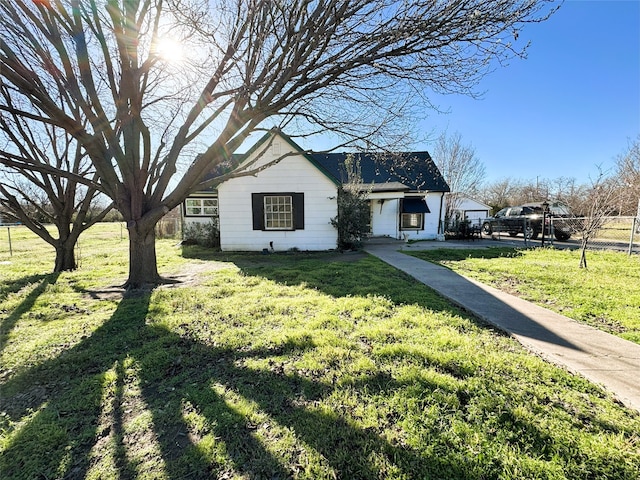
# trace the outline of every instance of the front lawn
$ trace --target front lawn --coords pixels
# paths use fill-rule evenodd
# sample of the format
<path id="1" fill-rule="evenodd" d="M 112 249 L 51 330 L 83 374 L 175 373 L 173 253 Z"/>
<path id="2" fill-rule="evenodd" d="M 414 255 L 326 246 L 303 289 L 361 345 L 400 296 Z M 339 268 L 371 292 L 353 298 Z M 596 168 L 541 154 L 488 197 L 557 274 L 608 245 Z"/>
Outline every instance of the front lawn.
<path id="1" fill-rule="evenodd" d="M 510 338 L 479 323 L 404 274 L 365 254 L 219 255 L 192 247 L 181 251 L 170 239 L 157 242 L 162 274 L 184 273 L 185 286 L 135 292 L 121 299 L 116 285 L 126 279 L 126 242 L 99 229 L 101 241 L 83 240 L 81 270 L 51 276 L 52 252 L 27 235 L 12 258 L 0 248 L 2 266 L 0 360 L 0 479 L 74 478 L 223 479 L 628 479 L 640 477 L 640 414 L 616 404 L 601 388 L 529 354 Z"/>
<path id="2" fill-rule="evenodd" d="M 549 248 L 523 250 L 508 248 L 486 249 L 441 249 L 410 252 L 412 256 L 447 266 L 457 272 L 541 305 L 564 315 L 634 342 L 640 344 L 640 256 L 612 251 L 591 251 L 587 253 L 589 269 L 579 269 L 579 250 L 557 250 Z"/>

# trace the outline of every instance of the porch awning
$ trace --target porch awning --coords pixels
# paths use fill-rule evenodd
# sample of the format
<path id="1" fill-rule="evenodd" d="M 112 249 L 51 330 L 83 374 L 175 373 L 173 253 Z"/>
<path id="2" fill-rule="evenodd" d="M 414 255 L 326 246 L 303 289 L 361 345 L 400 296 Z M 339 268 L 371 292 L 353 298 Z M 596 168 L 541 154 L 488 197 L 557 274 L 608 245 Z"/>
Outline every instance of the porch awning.
<path id="1" fill-rule="evenodd" d="M 402 202 L 402 213 L 430 213 L 429 209 L 424 198 L 404 198 Z"/>

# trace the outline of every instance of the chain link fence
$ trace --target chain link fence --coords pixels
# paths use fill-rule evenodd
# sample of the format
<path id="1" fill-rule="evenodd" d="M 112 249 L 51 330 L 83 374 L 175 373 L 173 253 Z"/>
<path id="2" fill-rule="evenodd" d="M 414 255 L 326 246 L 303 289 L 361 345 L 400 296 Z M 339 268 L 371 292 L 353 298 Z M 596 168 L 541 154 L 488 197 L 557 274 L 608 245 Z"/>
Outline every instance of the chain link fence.
<path id="1" fill-rule="evenodd" d="M 544 221 L 544 229 L 541 220 L 533 221 L 524 217 L 516 219 L 495 219 L 489 223 L 484 219 L 468 221 L 462 230 L 463 232 L 480 230 L 483 238 L 490 238 L 496 240 L 507 238 L 518 238 L 523 239 L 525 246 L 540 246 L 551 245 L 559 247 L 577 248 L 582 245 L 583 238 L 587 237 L 587 231 L 589 231 L 587 249 L 605 249 L 623 251 L 630 253 L 640 253 L 640 221 L 635 217 L 623 217 L 619 216 L 603 217 L 596 220 L 585 217 L 575 217 L 571 218 L 547 216 Z"/>
<path id="2" fill-rule="evenodd" d="M 629 217 L 614 216 L 610 217 L 603 217 L 596 220 L 585 217 L 581 218 L 557 219 L 551 218 L 551 224 L 555 225 L 559 220 L 569 227 L 572 233 L 572 239 L 581 242 L 587 230 L 593 230 L 588 239 L 587 248 L 594 249 L 604 249 L 625 250 L 631 253 L 640 253 L 640 223 L 636 217 Z"/>

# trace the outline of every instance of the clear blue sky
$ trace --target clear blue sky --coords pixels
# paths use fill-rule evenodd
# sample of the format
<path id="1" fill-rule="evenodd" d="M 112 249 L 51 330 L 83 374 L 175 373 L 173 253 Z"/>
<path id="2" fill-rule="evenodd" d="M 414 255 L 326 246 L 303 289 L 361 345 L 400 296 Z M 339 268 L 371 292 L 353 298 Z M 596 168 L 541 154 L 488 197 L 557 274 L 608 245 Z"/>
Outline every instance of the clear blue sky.
<path id="1" fill-rule="evenodd" d="M 568 0 L 548 21 L 526 27 L 521 35 L 531 41 L 526 60 L 512 60 L 509 66 L 496 70 L 483 80 L 479 90 L 486 92 L 480 101 L 460 96 L 438 97 L 440 106 L 451 111 L 445 115 L 434 114 L 423 123 L 425 130 L 459 132 L 465 142 L 474 145 L 477 155 L 486 167 L 488 181 L 509 177 L 527 180 L 539 178 L 575 177 L 581 183 L 597 176 L 597 164 L 609 169 L 614 163 L 614 158 L 626 148 L 628 139 L 635 139 L 640 132 L 640 0 Z"/>
<path id="2" fill-rule="evenodd" d="M 531 181 L 544 178 L 574 177 L 579 183 L 587 183 L 598 176 L 598 166 L 611 172 L 615 159 L 640 132 L 640 0 L 565 0 L 560 9 L 546 22 L 528 25 L 520 32 L 520 39 L 531 40 L 526 59 L 513 59 L 507 67 L 499 66 L 482 81 L 476 90 L 484 93 L 480 99 L 459 95 L 430 97 L 446 114 L 431 113 L 421 124 L 424 134 L 434 138 L 445 130 L 450 133 L 459 132 L 464 142 L 473 146 L 477 156 L 486 166 L 486 181 L 490 182 L 507 177 Z M 301 141 L 302 147 L 319 149 L 328 148 L 326 140 L 308 145 Z M 419 150 L 433 151 L 433 143 L 426 142 L 415 146 Z"/>

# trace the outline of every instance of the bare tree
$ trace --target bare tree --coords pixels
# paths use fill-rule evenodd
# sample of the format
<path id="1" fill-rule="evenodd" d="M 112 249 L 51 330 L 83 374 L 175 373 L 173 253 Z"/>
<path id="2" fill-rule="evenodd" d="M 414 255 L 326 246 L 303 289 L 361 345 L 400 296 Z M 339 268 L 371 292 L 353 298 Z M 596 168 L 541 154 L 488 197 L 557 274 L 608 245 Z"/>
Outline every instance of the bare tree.
<path id="1" fill-rule="evenodd" d="M 436 142 L 432 157 L 450 188 L 450 193 L 447 199 L 445 218 L 445 222 L 449 223 L 455 212 L 459 207 L 464 196 L 474 197 L 478 194 L 485 177 L 485 166 L 476 156 L 475 150 L 471 144 L 464 144 L 460 132 L 448 136 L 445 132 L 440 135 Z"/>
<path id="2" fill-rule="evenodd" d="M 526 180 L 506 178 L 493 182 L 483 186 L 479 197 L 496 211 L 508 206 L 518 205 L 530 202 L 539 202 L 552 199 L 560 201 L 568 205 L 579 206 L 584 204 L 588 189 L 587 185 L 578 184 L 575 178 L 560 177 L 553 179 L 537 178 L 533 180 Z"/>
<path id="3" fill-rule="evenodd" d="M 484 185 L 479 193 L 480 199 L 487 205 L 491 206 L 493 213 L 498 211 L 505 207 L 512 205 L 512 200 L 514 189 L 516 189 L 519 181 L 511 178 L 504 178 Z"/>
<path id="4" fill-rule="evenodd" d="M 575 228 L 581 237 L 581 243 L 580 268 L 587 268 L 587 262 L 586 251 L 589 243 L 598 233 L 604 225 L 607 217 L 611 215 L 618 202 L 620 190 L 615 179 L 607 176 L 599 167 L 599 173 L 595 180 L 592 180 L 584 198 L 580 203 L 569 205 L 574 212 L 578 212 L 581 217 L 575 222 Z"/>
<path id="5" fill-rule="evenodd" d="M 62 128 L 82 145 L 97 172 L 97 187 L 113 199 L 128 225 L 130 248 L 129 286 L 160 282 L 156 261 L 154 227 L 160 218 L 192 192 L 220 181 L 220 177 L 204 183 L 205 173 L 226 160 L 255 130 L 275 125 L 308 135 L 329 130 L 344 139 L 345 144 L 385 146 L 391 140 L 405 139 L 402 128 L 419 108 L 424 109 L 427 91 L 473 94 L 473 87 L 495 64 L 523 54 L 526 46 L 517 40 L 524 25 L 546 19 L 553 11 L 553 0 L 453 0 L 449 2 L 372 0 L 273 1 L 269 0 L 112 0 L 105 2 L 94 0 L 16 0 L 0 3 L 0 81 L 12 94 L 31 106 L 18 114 Z M 162 54 L 162 39 L 171 35 L 195 56 L 174 68 Z M 177 174 L 185 159 L 189 168 Z"/>
<path id="6" fill-rule="evenodd" d="M 640 134 L 634 141 L 630 141 L 626 150 L 616 158 L 616 170 L 620 191 L 619 214 L 631 216 L 636 214 L 640 198 Z"/>
<path id="7" fill-rule="evenodd" d="M 0 134 L 4 140 L 0 147 L 0 206 L 45 241 L 55 248 L 56 254 L 54 272 L 77 269 L 75 247 L 81 233 L 103 218 L 114 204 L 103 207 L 95 212 L 96 199 L 100 192 L 93 187 L 87 187 L 79 183 L 76 177 L 82 179 L 90 175 L 92 167 L 80 145 L 60 128 L 38 122 L 26 120 L 20 116 L 0 112 Z M 48 169 L 54 171 L 63 170 L 76 178 L 48 173 Z M 47 224 L 53 224 L 57 231 L 57 236 L 47 228 Z M 10 99 L 5 97 L 8 104 Z"/>

